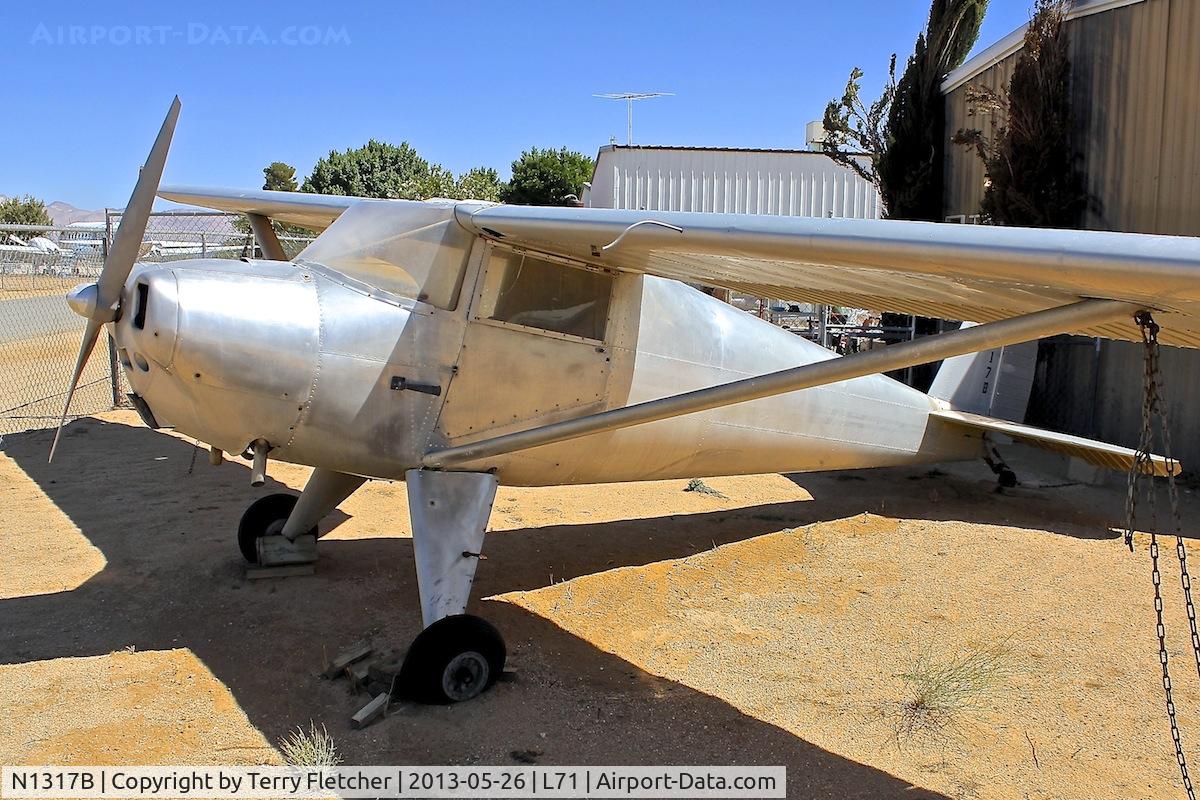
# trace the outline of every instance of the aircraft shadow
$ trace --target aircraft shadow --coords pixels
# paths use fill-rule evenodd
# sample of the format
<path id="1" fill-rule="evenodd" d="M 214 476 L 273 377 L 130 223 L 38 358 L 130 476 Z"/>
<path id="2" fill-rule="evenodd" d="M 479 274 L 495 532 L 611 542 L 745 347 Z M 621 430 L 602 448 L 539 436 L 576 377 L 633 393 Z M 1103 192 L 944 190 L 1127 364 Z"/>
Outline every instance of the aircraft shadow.
<path id="1" fill-rule="evenodd" d="M 316 678 L 326 655 L 362 635 L 391 646 L 402 646 L 420 629 L 410 541 L 398 538 L 323 541 L 317 575 L 278 581 L 245 581 L 233 538 L 239 514 L 254 497 L 283 485 L 250 490 L 244 468 L 210 469 L 199 452 L 193 472 L 186 471 L 195 450 L 185 442 L 138 427 L 84 419 L 71 425 L 53 466 L 45 464 L 49 431 L 5 437 L 5 451 L 105 556 L 106 567 L 71 591 L 0 600 L 0 663 L 20 663 L 64 657 L 102 655 L 131 645 L 140 650 L 190 649 L 228 687 L 253 724 L 272 742 L 311 718 L 330 727 L 347 763 L 513 763 L 513 751 L 525 751 L 540 763 L 787 764 L 790 797 L 942 797 L 868 766 L 827 751 L 707 694 L 655 676 L 510 603 L 476 603 L 476 609 L 495 621 L 507 637 L 517 677 L 464 707 L 413 707 L 363 732 L 349 732 L 346 720 L 362 701 L 347 697 L 344 685 Z M 874 480 L 906 480 L 914 471 L 879 470 L 860 481 L 802 477 L 817 500 L 669 517 L 507 531 L 489 536 L 476 596 L 546 586 L 550 569 L 557 580 L 622 566 L 680 557 L 712 546 L 819 520 L 879 510 L 869 488 Z M 979 503 L 978 521 L 1020 524 L 997 517 L 1011 508 L 994 503 Z M 971 481 L 937 478 L 911 481 L 962 491 L 972 488 Z M 1061 532 L 1079 536 L 1086 526 L 1068 523 Z M 884 508 L 888 515 L 916 513 L 914 508 Z M 938 508 L 921 504 L 921 519 Z"/>
<path id="2" fill-rule="evenodd" d="M 1054 533 L 1081 539 L 1120 539 L 1126 523 L 1125 474 L 1111 473 L 1106 487 L 1091 486 L 1040 472 L 1044 453 L 1030 449 L 1018 449 L 1004 454 L 1022 482 L 1017 488 L 1001 489 L 983 461 L 955 463 L 937 466 L 881 468 L 841 473 L 812 473 L 785 476 L 811 493 L 813 500 L 805 510 L 819 520 L 840 518 L 865 511 L 896 518 L 1000 525 Z M 1175 528 L 1168 514 L 1165 479 L 1152 479 L 1159 507 L 1158 520 L 1152 519 L 1145 496 L 1139 501 L 1135 529 L 1173 535 Z M 1200 501 L 1191 490 L 1180 484 L 1180 512 L 1185 522 L 1183 534 L 1187 539 L 1200 537 L 1185 521 L 1200 518 Z"/>

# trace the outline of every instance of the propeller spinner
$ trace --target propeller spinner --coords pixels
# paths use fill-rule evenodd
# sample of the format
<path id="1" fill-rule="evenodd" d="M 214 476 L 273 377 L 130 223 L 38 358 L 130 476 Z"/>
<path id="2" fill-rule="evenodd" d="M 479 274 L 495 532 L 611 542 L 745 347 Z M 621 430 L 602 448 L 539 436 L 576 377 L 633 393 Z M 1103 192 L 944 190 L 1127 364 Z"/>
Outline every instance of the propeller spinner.
<path id="1" fill-rule="evenodd" d="M 115 320 L 120 310 L 121 291 L 134 266 L 145 232 L 167 156 L 181 104 L 177 95 L 172 103 L 145 164 L 142 168 L 97 282 L 76 287 L 68 294 L 67 301 L 72 310 L 84 317 L 87 321 L 63 410 L 49 455 L 52 460 L 80 377 L 104 324 Z"/>

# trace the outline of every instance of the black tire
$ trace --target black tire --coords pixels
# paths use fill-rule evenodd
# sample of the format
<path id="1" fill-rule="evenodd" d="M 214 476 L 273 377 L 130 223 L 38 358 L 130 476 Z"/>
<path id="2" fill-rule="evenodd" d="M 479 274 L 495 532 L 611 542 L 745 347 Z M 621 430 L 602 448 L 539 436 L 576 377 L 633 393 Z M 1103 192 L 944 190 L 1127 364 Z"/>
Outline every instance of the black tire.
<path id="1" fill-rule="evenodd" d="M 1014 471 L 1008 468 L 1002 468 L 998 474 L 998 481 L 1000 486 L 1004 488 L 1015 488 L 1018 484 L 1018 479 Z"/>
<path id="2" fill-rule="evenodd" d="M 257 564 L 257 540 L 265 535 L 279 533 L 296 504 L 299 497 L 286 493 L 277 493 L 262 497 L 250 505 L 243 514 L 239 523 L 237 535 L 238 547 L 247 563 Z M 313 526 L 309 533 L 317 537 L 317 527 Z"/>
<path id="3" fill-rule="evenodd" d="M 414 640 L 405 657 L 397 687 L 400 692 L 419 702 L 441 704 L 466 701 L 478 696 L 500 677 L 506 658 L 506 647 L 500 634 L 491 624 L 479 617 L 464 614 L 446 617 L 427 627 Z"/>

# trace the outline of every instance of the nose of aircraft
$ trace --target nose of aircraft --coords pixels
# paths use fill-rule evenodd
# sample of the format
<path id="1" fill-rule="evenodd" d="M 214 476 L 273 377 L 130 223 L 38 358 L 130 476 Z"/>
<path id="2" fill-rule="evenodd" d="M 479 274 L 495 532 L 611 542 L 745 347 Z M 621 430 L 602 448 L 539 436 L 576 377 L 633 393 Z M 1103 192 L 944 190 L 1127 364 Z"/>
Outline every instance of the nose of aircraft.
<path id="1" fill-rule="evenodd" d="M 231 452 L 240 452 L 248 443 L 262 437 L 277 447 L 290 440 L 315 380 L 321 316 L 315 286 L 293 265 L 250 265 L 232 260 L 207 259 L 138 265 L 123 288 L 121 314 L 113 329 L 117 350 L 131 389 L 151 410 L 156 420 Z M 86 292 L 81 290 L 78 302 L 87 303 Z"/>
<path id="2" fill-rule="evenodd" d="M 73 312 L 89 320 L 95 312 L 99 287 L 94 283 L 89 284 L 79 284 L 69 291 L 66 297 L 68 305 Z"/>
<path id="3" fill-rule="evenodd" d="M 166 267 L 150 266 L 135 273 L 126 287 L 122 316 L 117 325 L 117 342 L 133 365 L 145 373 L 149 360 L 165 370 L 170 370 L 175 353 L 178 336 L 179 314 L 178 283 L 175 271 Z"/>

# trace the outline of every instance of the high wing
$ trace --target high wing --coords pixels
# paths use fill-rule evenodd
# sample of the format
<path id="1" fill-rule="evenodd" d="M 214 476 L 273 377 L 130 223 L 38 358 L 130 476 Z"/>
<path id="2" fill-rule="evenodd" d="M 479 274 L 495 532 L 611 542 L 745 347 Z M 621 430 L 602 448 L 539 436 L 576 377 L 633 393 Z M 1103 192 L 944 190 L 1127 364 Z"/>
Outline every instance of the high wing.
<path id="1" fill-rule="evenodd" d="M 255 214 L 321 232 L 335 221 L 340 214 L 360 199 L 356 197 L 262 190 L 245 190 L 221 188 L 185 186 L 166 186 L 159 189 L 158 196 L 171 201 L 233 213 Z"/>
<path id="2" fill-rule="evenodd" d="M 459 222 L 474 232 L 510 245 L 632 272 L 641 272 L 773 298 L 982 322 L 1010 318 L 1088 298 L 1122 300 L 1155 310 L 1163 344 L 1200 348 L 1200 238 L 1090 231 L 1075 231 L 882 220 L 858 220 L 702 213 L 461 204 L 457 207 Z M 158 191 L 164 199 L 236 213 L 256 214 L 322 231 L 360 198 L 302 193 L 171 186 Z M 1102 323 L 1072 332 L 1133 341 L 1141 339 L 1133 320 Z"/>
<path id="3" fill-rule="evenodd" d="M 1155 310 L 1162 343 L 1200 348 L 1200 239 L 1192 237 L 997 227 L 919 222 L 514 206 L 459 207 L 459 221 L 472 230 L 506 244 L 630 271 L 722 287 L 758 296 L 988 323 L 1090 298 L 1126 301 Z M 1140 333 L 1130 318 L 1072 332 L 1139 342 Z"/>

